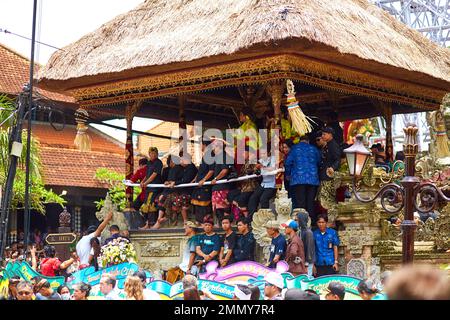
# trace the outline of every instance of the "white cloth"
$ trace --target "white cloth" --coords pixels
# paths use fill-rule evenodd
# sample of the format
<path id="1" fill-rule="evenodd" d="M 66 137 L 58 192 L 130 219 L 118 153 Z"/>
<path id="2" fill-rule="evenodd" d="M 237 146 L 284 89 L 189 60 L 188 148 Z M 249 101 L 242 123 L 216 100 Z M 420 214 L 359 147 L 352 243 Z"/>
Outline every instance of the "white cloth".
<path id="1" fill-rule="evenodd" d="M 188 269 L 190 258 L 192 252 L 195 252 L 196 246 L 196 241 L 192 238 L 191 237 L 188 241 L 183 253 L 183 256 L 182 261 L 179 267 L 182 271 L 186 273 Z M 192 266 L 191 271 L 192 274 L 196 274 L 196 266 Z"/>
<path id="2" fill-rule="evenodd" d="M 161 300 L 161 298 L 159 294 L 156 291 L 146 288 L 143 290 L 144 300 Z"/>
<path id="3" fill-rule="evenodd" d="M 95 233 L 95 232 L 82 237 L 78 242 L 76 246 L 77 255 L 79 256 L 80 262 L 81 265 L 85 264 L 89 264 L 89 258 L 91 250 L 90 240 L 95 237 Z"/>
<path id="4" fill-rule="evenodd" d="M 123 300 L 119 295 L 115 289 L 111 290 L 105 297 L 105 300 Z"/>
<path id="5" fill-rule="evenodd" d="M 263 166 L 263 168 L 261 168 L 261 173 L 263 176 L 263 180 L 261 184 L 262 188 L 275 188 L 276 186 L 276 176 L 274 175 L 267 175 L 267 173 L 272 172 L 274 169 L 276 165 L 276 160 L 274 156 L 269 157 L 271 158 L 261 159 L 259 161 Z"/>

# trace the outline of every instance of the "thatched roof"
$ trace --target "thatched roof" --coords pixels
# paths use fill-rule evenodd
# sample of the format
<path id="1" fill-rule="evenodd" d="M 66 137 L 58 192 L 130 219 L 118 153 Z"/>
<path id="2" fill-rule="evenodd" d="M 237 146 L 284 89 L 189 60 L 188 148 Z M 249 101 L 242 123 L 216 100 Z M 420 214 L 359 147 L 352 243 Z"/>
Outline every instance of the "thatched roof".
<path id="1" fill-rule="evenodd" d="M 416 31 L 412 30 L 379 8 L 363 0 L 229 0 L 225 1 L 207 0 L 147 0 L 136 8 L 119 16 L 54 54 L 39 75 L 40 86 L 61 90 L 138 77 L 211 64 L 221 64 L 227 61 L 277 53 L 293 53 L 351 69 L 388 77 L 450 92 L 450 50 L 439 47 Z"/>

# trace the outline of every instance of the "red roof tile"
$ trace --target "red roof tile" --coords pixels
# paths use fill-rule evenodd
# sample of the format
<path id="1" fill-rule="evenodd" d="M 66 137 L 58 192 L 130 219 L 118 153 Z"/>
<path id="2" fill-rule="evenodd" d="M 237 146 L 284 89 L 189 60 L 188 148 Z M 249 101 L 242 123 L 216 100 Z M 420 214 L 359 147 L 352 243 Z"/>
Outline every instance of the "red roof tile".
<path id="1" fill-rule="evenodd" d="M 43 166 L 45 184 L 53 186 L 69 186 L 95 188 L 104 188 L 108 187 L 94 178 L 95 173 L 98 168 L 106 168 L 121 173 L 125 173 L 125 147 L 119 143 L 115 143 L 112 138 L 108 138 L 91 127 L 88 132 L 92 140 L 92 150 L 89 152 L 82 152 L 76 149 L 73 143 L 76 133 L 76 128 L 72 125 L 68 125 L 61 131 L 56 131 L 47 123 L 34 123 L 32 131 L 34 136 L 40 143 L 40 153 Z"/>
<path id="2" fill-rule="evenodd" d="M 13 50 L 1 44 L 0 45 L 0 93 L 13 95 L 17 95 L 21 92 L 24 85 L 29 82 L 29 69 L 30 63 L 28 59 L 17 53 Z M 36 88 L 36 90 L 45 96 L 53 100 L 71 103 L 75 103 L 75 100 L 69 96 Z M 36 68 L 38 68 L 39 64 L 36 64 Z"/>
<path id="3" fill-rule="evenodd" d="M 121 173 L 125 173 L 125 161 L 122 155 L 94 151 L 88 152 L 83 152 L 73 149 L 57 148 L 41 146 L 41 151 L 40 153 L 44 171 L 44 180 L 46 185 L 69 186 L 95 188 L 105 188 L 106 186 L 94 178 L 97 169 L 103 167 Z"/>
<path id="4" fill-rule="evenodd" d="M 74 140 L 76 136 L 76 127 L 73 125 L 66 125 L 63 131 L 56 131 L 47 123 L 34 123 L 32 129 L 32 134 L 40 141 L 41 146 L 56 147 L 72 149 L 77 149 L 74 145 Z M 124 158 L 125 150 L 125 146 L 119 142 L 114 142 L 113 138 L 107 138 L 106 135 L 102 134 L 94 128 L 90 127 L 87 132 L 91 138 L 92 142 L 91 147 L 92 151 L 108 152 L 109 153 L 119 154 Z"/>

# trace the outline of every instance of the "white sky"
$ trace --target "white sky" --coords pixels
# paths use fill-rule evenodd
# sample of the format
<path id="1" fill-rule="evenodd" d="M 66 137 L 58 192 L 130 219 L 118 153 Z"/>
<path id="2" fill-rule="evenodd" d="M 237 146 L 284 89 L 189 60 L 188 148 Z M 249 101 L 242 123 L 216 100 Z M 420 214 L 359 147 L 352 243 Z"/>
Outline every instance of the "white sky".
<path id="1" fill-rule="evenodd" d="M 36 40 L 61 48 L 77 40 L 86 34 L 93 31 L 119 14 L 127 12 L 140 4 L 144 0 L 38 0 Z M 0 29 L 8 31 L 31 38 L 32 26 L 33 0 L 0 0 Z M 31 52 L 31 41 L 13 35 L 0 32 L 0 42 L 16 51 L 29 59 Z M 42 45 L 36 44 L 35 60 L 42 64 L 46 63 L 55 49 Z M 160 121 L 152 119 L 135 118 L 132 127 L 136 130 L 146 131 Z M 103 126 L 94 125 L 103 131 L 124 142 L 126 135 L 125 131 L 107 128 Z M 126 127 L 125 120 L 111 120 L 112 124 Z"/>

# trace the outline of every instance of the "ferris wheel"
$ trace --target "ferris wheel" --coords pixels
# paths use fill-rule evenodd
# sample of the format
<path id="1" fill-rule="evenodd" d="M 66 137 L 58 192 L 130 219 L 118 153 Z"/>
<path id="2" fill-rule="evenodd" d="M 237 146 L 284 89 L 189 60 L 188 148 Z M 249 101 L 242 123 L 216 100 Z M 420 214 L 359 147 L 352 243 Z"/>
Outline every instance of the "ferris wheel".
<path id="1" fill-rule="evenodd" d="M 434 42 L 443 47 L 450 47 L 450 0 L 369 0 L 379 7 L 385 10 L 402 22 L 412 28 L 415 29 Z M 430 133 L 425 113 L 417 113 L 413 114 L 395 115 L 392 126 L 394 149 L 401 149 L 401 146 L 403 134 L 402 129 L 405 124 L 412 122 L 416 124 L 419 129 L 419 142 L 421 150 L 426 150 L 430 141 Z"/>
<path id="2" fill-rule="evenodd" d="M 385 10 L 410 27 L 417 30 L 422 33 L 431 40 L 440 45 L 446 47 L 450 47 L 450 0 L 369 0 L 381 8 Z"/>

